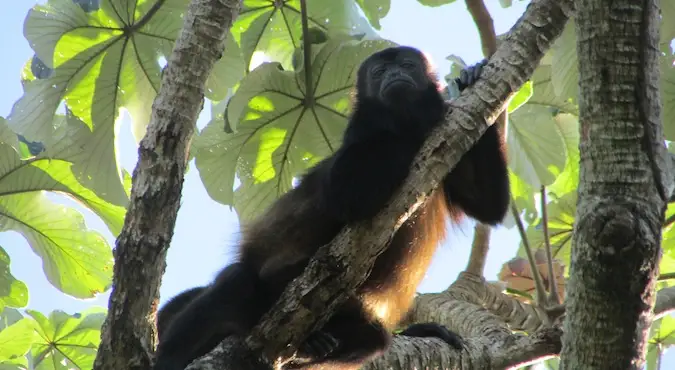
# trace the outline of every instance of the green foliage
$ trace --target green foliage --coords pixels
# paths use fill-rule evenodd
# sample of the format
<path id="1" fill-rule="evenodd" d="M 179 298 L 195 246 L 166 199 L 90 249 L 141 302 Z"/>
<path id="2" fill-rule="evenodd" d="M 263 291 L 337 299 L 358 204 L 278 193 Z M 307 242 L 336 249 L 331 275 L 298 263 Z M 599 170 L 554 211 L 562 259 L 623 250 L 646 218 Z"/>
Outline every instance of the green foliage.
<path id="1" fill-rule="evenodd" d="M 390 5 L 391 0 L 356 0 L 356 2 L 364 13 L 370 24 L 376 29 L 381 29 L 380 20 L 385 17 L 388 13 L 390 9 L 391 3 Z"/>
<path id="2" fill-rule="evenodd" d="M 255 51 L 264 51 L 266 56 L 278 62 L 286 69 L 291 69 L 291 58 L 293 51 L 301 45 L 300 38 L 302 33 L 300 4 L 300 0 L 244 0 L 242 9 L 232 29 L 233 36 L 241 47 L 245 64 L 250 67 L 250 63 Z M 317 28 L 326 32 L 329 37 L 336 35 L 364 33 L 370 35 L 374 35 L 371 27 L 358 13 L 358 8 L 353 0 L 315 0 L 308 7 L 308 27 Z M 371 16 L 375 16 L 372 8 L 368 7 Z"/>
<path id="3" fill-rule="evenodd" d="M 14 104 L 9 120 L 13 129 L 33 141 L 47 141 L 52 134 L 52 123 L 56 109 L 62 101 L 91 130 L 91 140 L 82 143 L 87 162 L 77 164 L 84 168 L 77 179 L 96 192 L 107 201 L 124 206 L 127 200 L 116 158 L 115 124 L 121 107 L 131 114 L 133 133 L 138 141 L 143 135 L 150 116 L 152 103 L 159 87 L 160 75 L 159 56 L 169 56 L 182 22 L 180 15 L 186 7 L 188 0 L 166 0 L 161 7 L 155 7 L 156 1 L 102 0 L 99 10 L 88 13 L 69 0 L 52 0 L 44 5 L 36 5 L 26 17 L 24 33 L 40 60 L 54 72 L 48 79 L 34 79 L 32 75 L 24 74 L 24 96 Z M 97 177 L 84 176 L 94 170 L 86 168 L 96 166 Z"/>
<path id="4" fill-rule="evenodd" d="M 83 299 L 110 288 L 112 270 L 112 251 L 101 235 L 85 227 L 82 214 L 51 199 L 55 193 L 77 201 L 99 216 L 115 236 L 120 232 L 129 196 L 131 177 L 120 168 L 117 135 L 121 110 L 128 112 L 137 142 L 144 134 L 159 86 L 162 64 L 159 60 L 169 58 L 189 0 L 50 0 L 33 8 L 25 19 L 24 34 L 35 53 L 22 70 L 23 95 L 15 104 L 7 122 L 0 118 L 0 232 L 12 230 L 22 234 L 39 257 L 48 280 L 64 293 Z M 292 186 L 295 178 L 339 147 L 349 111 L 350 94 L 358 65 L 371 53 L 394 44 L 374 33 L 391 7 L 390 0 L 314 0 L 308 6 L 312 65 L 304 66 L 300 0 L 244 0 L 242 10 L 232 28 L 223 53 L 207 80 L 205 97 L 211 101 L 211 120 L 203 131 L 195 134 L 190 152 L 207 192 L 214 200 L 234 207 L 243 222 L 252 219 Z M 575 26 L 571 21 L 530 79 L 510 101 L 507 137 L 512 196 L 518 209 L 524 212 L 529 241 L 535 249 L 544 245 L 537 203 L 541 185 L 547 186 L 549 225 L 555 256 L 569 265 L 570 243 L 574 222 L 579 169 L 578 82 Z M 8 255 L 0 247 L 0 370 L 21 368 L 30 358 L 36 368 L 91 368 L 105 311 L 93 310 L 71 316 L 59 311 L 46 316 L 31 310 L 25 317 L 11 307 L 25 307 L 29 288 L 10 273 Z M 662 113 L 666 138 L 675 139 L 675 71 L 670 44 L 675 35 L 675 3 L 662 1 L 661 50 Z M 666 317 L 653 325 L 649 353 L 650 369 L 663 347 L 672 345 L 672 319 Z M 671 222 L 664 227 L 661 273 L 675 272 L 675 232 Z M 456 77 L 465 65 L 461 57 L 451 54 L 452 66 L 445 80 Z M 449 4 L 455 0 L 417 0 L 430 8 Z M 675 219 L 675 206 L 670 207 L 666 216 Z M 311 81 L 306 81 L 305 66 L 311 70 Z M 502 8 L 511 6 L 512 1 L 500 1 Z M 662 287 L 674 284 L 669 280 L 658 285 Z M 261 58 L 274 61 L 258 65 Z"/>
<path id="5" fill-rule="evenodd" d="M 101 308 L 92 308 L 83 312 L 71 315 L 61 311 L 54 311 L 47 317 L 41 313 L 33 310 L 27 310 L 28 315 L 36 322 L 35 329 L 38 337 L 33 343 L 30 354 L 36 369 L 65 369 L 75 367 L 81 369 L 92 369 L 96 351 L 100 342 L 100 330 L 106 315 L 106 310 Z"/>
<path id="6" fill-rule="evenodd" d="M 298 176 L 322 158 L 328 155 L 340 145 L 349 103 L 349 93 L 354 82 L 355 72 L 361 62 L 369 55 L 393 44 L 384 40 L 353 42 L 338 41 L 328 41 L 315 55 L 312 65 L 312 107 L 305 104 L 308 99 L 304 71 L 285 71 L 279 63 L 266 63 L 257 68 L 243 79 L 237 91 L 229 102 L 225 115 L 235 133 L 229 134 L 223 130 L 224 118 L 214 118 L 194 142 L 196 165 L 211 197 L 225 204 L 234 206 L 242 220 L 248 220 L 261 212 L 272 202 L 292 187 L 293 177 Z M 236 175 L 243 184 L 236 191 L 232 191 Z"/>
<path id="7" fill-rule="evenodd" d="M 0 310 L 0 369 L 18 369 L 20 365 L 27 369 L 27 359 L 23 356 L 30 350 L 32 345 L 37 338 L 35 327 L 35 321 L 30 318 L 24 318 L 17 310 L 11 309 Z"/>
<path id="8" fill-rule="evenodd" d="M 34 252 L 43 259 L 43 267 L 49 281 L 57 288 L 66 293 L 79 298 L 87 298 L 104 291 L 109 287 L 112 271 L 112 256 L 110 247 L 102 236 L 95 231 L 87 230 L 82 215 L 74 209 L 54 203 L 46 197 L 44 191 L 64 193 L 82 202 L 99 215 L 107 224 L 113 233 L 120 232 L 124 208 L 107 203 L 76 181 L 71 169 L 71 163 L 61 158 L 57 149 L 52 158 L 44 154 L 22 161 L 15 148 L 4 142 L 0 142 L 0 231 L 15 230 L 27 238 Z M 0 118 L 0 137 L 7 137 L 9 131 L 4 120 Z M 64 138 L 63 144 L 69 144 Z"/>
<path id="9" fill-rule="evenodd" d="M 671 316 L 664 316 L 664 317 L 654 322 L 651 327 L 649 338 L 647 358 L 647 370 L 656 370 L 660 368 L 657 362 L 659 358 L 663 353 L 667 347 L 675 345 L 675 318 Z"/>
<path id="10" fill-rule="evenodd" d="M 437 7 L 452 3 L 456 0 L 418 0 L 419 3 L 426 6 L 433 7 Z"/>
<path id="11" fill-rule="evenodd" d="M 0 248 L 0 312 L 2 312 L 5 307 L 23 307 L 27 305 L 28 301 L 28 289 L 25 283 L 15 278 L 10 271 L 10 257 L 1 246 Z M 0 359 L 2 356 L 0 353 Z"/>

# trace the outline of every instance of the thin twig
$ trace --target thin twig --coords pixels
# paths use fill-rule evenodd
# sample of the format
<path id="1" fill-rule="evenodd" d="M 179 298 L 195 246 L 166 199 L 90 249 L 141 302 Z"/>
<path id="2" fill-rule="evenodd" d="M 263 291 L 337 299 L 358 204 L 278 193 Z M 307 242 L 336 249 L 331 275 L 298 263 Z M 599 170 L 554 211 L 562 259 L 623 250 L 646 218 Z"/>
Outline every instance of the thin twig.
<path id="1" fill-rule="evenodd" d="M 548 226 L 547 203 L 546 188 L 543 184 L 541 187 L 541 206 L 543 230 L 549 278 L 548 280 L 549 284 L 548 303 L 560 304 L 556 283 L 556 279 L 553 268 L 553 259 Z"/>
<path id="2" fill-rule="evenodd" d="M 527 237 L 525 229 L 514 201 L 511 199 L 511 210 L 521 237 L 530 265 L 532 271 L 532 275 L 534 280 L 537 294 L 537 301 L 540 307 L 546 307 L 546 292 L 542 282 L 542 278 L 537 268 L 532 250 Z"/>

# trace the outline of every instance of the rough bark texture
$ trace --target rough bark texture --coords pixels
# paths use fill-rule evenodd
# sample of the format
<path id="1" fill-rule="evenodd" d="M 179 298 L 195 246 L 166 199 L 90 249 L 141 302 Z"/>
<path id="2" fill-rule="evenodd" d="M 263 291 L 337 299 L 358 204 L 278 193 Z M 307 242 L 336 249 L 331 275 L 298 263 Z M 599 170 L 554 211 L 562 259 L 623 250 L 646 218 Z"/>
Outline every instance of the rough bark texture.
<path id="1" fill-rule="evenodd" d="M 671 185 L 662 183 L 664 179 L 671 182 L 661 171 L 666 168 L 666 153 L 660 120 L 659 70 L 658 65 L 659 13 L 657 0 L 581 0 L 576 2 L 577 13 L 576 26 L 580 84 L 580 185 L 567 296 L 561 369 L 642 369 L 648 331 L 651 322 L 655 283 L 660 257 L 661 226 L 664 218 L 666 191 Z"/>
<path id="2" fill-rule="evenodd" d="M 531 75 L 544 53 L 559 35 L 572 11 L 573 0 L 534 0 L 485 68 L 481 79 L 451 104 L 452 110 L 445 120 L 454 124 L 444 125 L 431 135 L 418 155 L 408 178 L 398 191 L 390 205 L 371 221 L 343 230 L 329 245 L 322 247 L 301 276 L 293 281 L 276 304 L 253 330 L 245 342 L 252 351 L 262 351 L 266 359 L 288 358 L 310 331 L 323 324 L 337 306 L 362 283 L 372 267 L 374 260 L 383 250 L 392 232 L 421 204 L 443 176 L 454 166 L 463 153 L 469 149 L 503 109 L 506 101 Z M 213 353 L 192 364 L 188 369 L 209 368 L 215 364 L 222 368 L 242 370 L 256 368 L 225 360 L 233 358 L 235 338 L 229 338 Z M 501 326 L 496 329 L 501 333 L 500 339 L 511 342 L 511 335 Z M 251 358 L 250 353 L 237 346 L 239 355 Z M 220 358 L 213 357 L 220 352 Z"/>
<path id="3" fill-rule="evenodd" d="M 109 312 L 102 330 L 102 339 L 94 366 L 96 370 L 109 369 L 131 369 L 148 370 L 155 342 L 154 319 L 161 277 L 164 271 L 166 254 L 174 229 L 181 193 L 190 141 L 198 115 L 202 108 L 204 85 L 212 67 L 223 51 L 225 39 L 240 7 L 239 0 L 193 0 L 186 13 L 184 25 L 163 74 L 161 88 L 154 102 L 150 124 L 139 148 L 139 160 L 134 171 L 130 202 L 124 226 L 114 249 L 115 260 L 112 291 L 109 302 Z"/>

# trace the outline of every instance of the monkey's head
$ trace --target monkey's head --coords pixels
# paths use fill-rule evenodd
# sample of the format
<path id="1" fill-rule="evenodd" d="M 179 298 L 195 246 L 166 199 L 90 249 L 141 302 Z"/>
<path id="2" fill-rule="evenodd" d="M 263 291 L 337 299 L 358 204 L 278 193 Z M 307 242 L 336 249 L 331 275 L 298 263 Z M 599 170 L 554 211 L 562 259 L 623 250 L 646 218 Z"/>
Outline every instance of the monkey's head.
<path id="1" fill-rule="evenodd" d="M 358 70 L 356 88 L 356 101 L 363 100 L 376 101 L 394 110 L 405 110 L 412 105 L 416 105 L 431 93 L 438 93 L 438 86 L 436 76 L 429 62 L 422 52 L 412 47 L 391 47 L 373 54 L 364 61 Z"/>

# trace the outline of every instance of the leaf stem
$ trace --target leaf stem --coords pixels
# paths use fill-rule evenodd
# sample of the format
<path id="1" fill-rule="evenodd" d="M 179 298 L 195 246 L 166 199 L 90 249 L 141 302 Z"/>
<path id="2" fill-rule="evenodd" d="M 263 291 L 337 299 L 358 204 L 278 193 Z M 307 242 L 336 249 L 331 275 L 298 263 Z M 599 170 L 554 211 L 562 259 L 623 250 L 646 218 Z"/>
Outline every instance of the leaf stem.
<path id="1" fill-rule="evenodd" d="M 311 59 L 311 41 L 309 32 L 306 0 L 300 0 L 303 42 L 303 51 L 304 61 L 303 66 L 305 74 L 305 84 L 306 88 L 305 95 L 305 108 L 313 107 L 314 103 L 314 94 L 312 86 Z"/>
<path id="2" fill-rule="evenodd" d="M 516 206 L 515 201 L 511 198 L 511 211 L 522 239 L 523 245 L 526 252 L 532 273 L 532 276 L 534 280 L 538 304 L 542 307 L 546 307 L 546 291 L 543 284 L 542 278 L 537 267 L 535 259 L 522 221 L 520 217 L 520 213 Z"/>

